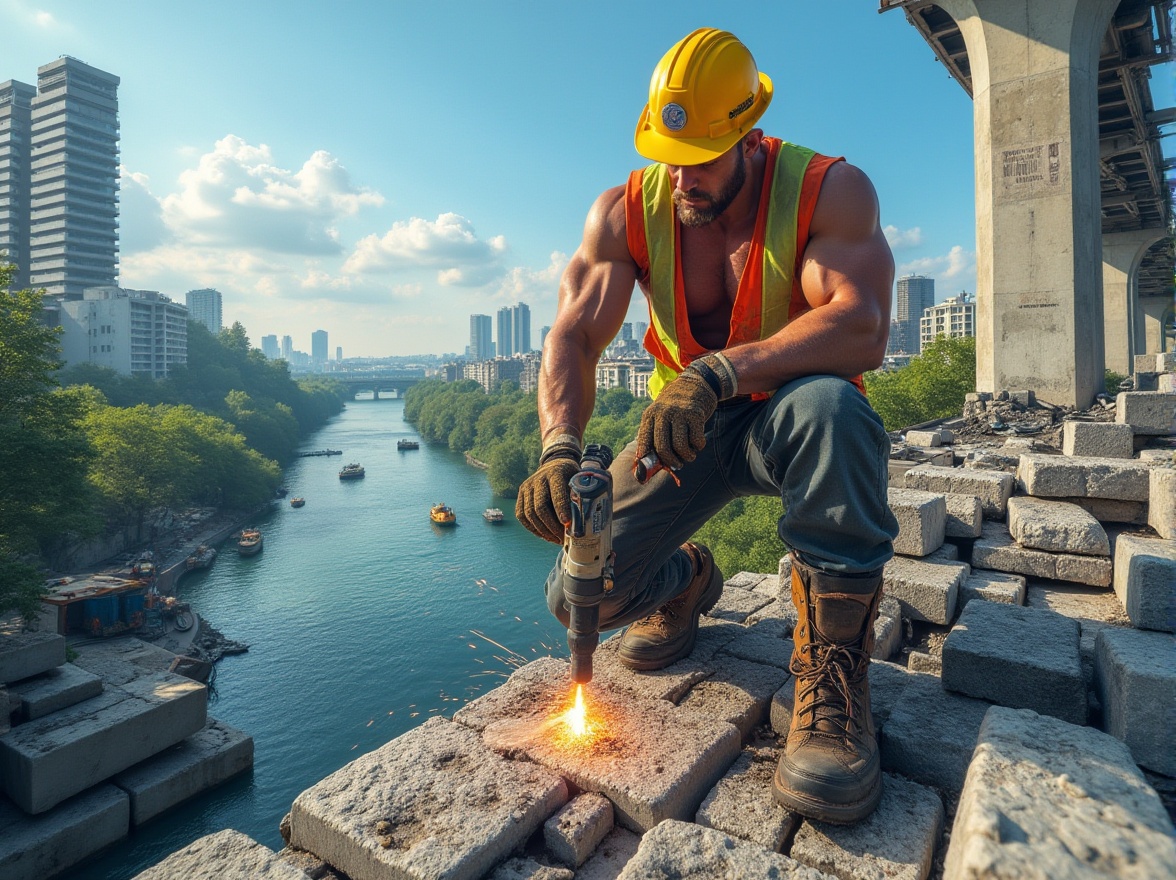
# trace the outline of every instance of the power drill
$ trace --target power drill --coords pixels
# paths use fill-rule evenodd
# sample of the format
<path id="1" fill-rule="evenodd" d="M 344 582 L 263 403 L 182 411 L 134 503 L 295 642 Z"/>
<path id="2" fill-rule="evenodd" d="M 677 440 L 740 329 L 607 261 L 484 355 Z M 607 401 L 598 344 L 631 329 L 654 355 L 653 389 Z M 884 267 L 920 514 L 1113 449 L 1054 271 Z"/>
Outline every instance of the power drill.
<path id="1" fill-rule="evenodd" d="M 564 548 L 564 596 L 570 607 L 568 642 L 571 655 L 571 679 L 584 685 L 592 680 L 592 656 L 599 642 L 599 605 L 606 593 L 613 589 L 612 514 L 612 480 L 608 469 L 613 459 L 612 451 L 607 445 L 587 445 L 582 454 L 580 471 L 570 479 L 571 523 L 565 530 Z"/>

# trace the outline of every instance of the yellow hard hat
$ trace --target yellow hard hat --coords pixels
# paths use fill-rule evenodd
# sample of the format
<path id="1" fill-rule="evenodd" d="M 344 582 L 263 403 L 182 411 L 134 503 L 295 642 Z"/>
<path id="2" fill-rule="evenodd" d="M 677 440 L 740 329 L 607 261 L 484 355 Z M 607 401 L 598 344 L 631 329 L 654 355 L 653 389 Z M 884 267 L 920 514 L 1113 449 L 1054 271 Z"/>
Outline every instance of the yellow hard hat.
<path id="1" fill-rule="evenodd" d="M 731 33 L 711 28 L 702 28 L 694 31 L 672 47 L 657 64 L 650 82 L 649 98 L 638 123 L 634 140 L 637 151 L 646 158 L 672 165 L 695 165 L 713 160 L 728 150 L 753 127 L 771 102 L 773 91 L 771 79 L 759 71 L 748 49 Z"/>

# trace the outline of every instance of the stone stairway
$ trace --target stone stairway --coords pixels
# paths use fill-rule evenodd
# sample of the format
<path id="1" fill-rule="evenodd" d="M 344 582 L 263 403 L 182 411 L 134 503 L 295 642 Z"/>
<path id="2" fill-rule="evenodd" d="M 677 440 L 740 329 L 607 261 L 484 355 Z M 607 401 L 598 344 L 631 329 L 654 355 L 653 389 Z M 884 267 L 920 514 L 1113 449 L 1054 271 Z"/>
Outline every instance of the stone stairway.
<path id="1" fill-rule="evenodd" d="M 1133 392 L 1118 396 L 1116 423 L 1067 422 L 1061 455 L 1016 436 L 997 455 L 950 449 L 933 464 L 907 460 L 891 470 L 891 503 L 902 528 L 886 571 L 870 683 L 884 775 L 883 801 L 873 816 L 853 826 L 834 826 L 794 816 L 773 802 L 769 783 L 789 721 L 794 688 L 788 669 L 796 613 L 790 601 L 788 559 L 774 573 L 735 573 L 702 625 L 693 655 L 661 671 L 637 674 L 617 663 L 615 638 L 600 645 L 588 701 L 599 728 L 585 740 L 571 739 L 559 717 L 569 701 L 568 664 L 556 658 L 537 659 L 448 719 L 437 717 L 344 767 L 299 795 L 282 827 L 287 849 L 259 856 L 315 877 L 384 880 L 388 878 L 775 878 L 1170 877 L 1176 875 L 1176 831 L 1152 781 L 1171 792 L 1176 762 L 1176 468 L 1172 447 L 1140 450 L 1151 438 L 1176 436 L 1176 392 Z M 154 879 L 190 877 L 194 854 L 216 850 L 218 835 L 198 841 L 140 876 Z M 243 859 L 216 862 L 218 878 L 261 876 Z M 236 843 L 257 859 L 256 844 Z"/>
<path id="2" fill-rule="evenodd" d="M 42 880 L 59 875 L 90 856 L 126 837 L 131 830 L 184 800 L 252 766 L 252 738 L 207 716 L 207 687 L 168 670 L 175 655 L 132 638 L 78 644 L 75 661 L 66 662 L 66 638 L 53 633 L 10 630 L 0 633 L 0 876 L 8 880 Z"/>

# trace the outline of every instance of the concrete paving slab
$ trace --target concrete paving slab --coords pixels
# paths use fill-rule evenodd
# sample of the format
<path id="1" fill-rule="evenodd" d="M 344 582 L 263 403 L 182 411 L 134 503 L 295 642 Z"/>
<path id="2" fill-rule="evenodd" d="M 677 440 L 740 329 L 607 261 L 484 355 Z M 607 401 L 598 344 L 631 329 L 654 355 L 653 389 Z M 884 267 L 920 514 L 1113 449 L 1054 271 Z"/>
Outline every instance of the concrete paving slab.
<path id="1" fill-rule="evenodd" d="M 1025 576 L 982 570 L 972 572 L 963 582 L 959 591 L 959 607 L 961 611 L 971 599 L 978 599 L 1016 605 L 1024 605 L 1027 589 Z"/>
<path id="2" fill-rule="evenodd" d="M 606 683 L 610 687 L 643 699 L 659 699 L 672 702 L 680 700 L 691 687 L 709 674 L 709 669 L 705 661 L 699 659 L 696 655 L 705 653 L 700 647 L 702 625 L 700 620 L 700 636 L 691 655 L 661 670 L 639 671 L 628 668 L 621 663 L 617 654 L 620 638 L 620 633 L 602 643 L 594 655 L 594 682 Z"/>
<path id="3" fill-rule="evenodd" d="M 800 818 L 777 804 L 772 793 L 772 782 L 780 752 L 774 748 L 747 748 L 708 794 L 701 805 L 695 818 L 697 824 L 761 846 L 772 852 L 780 852 Z"/>
<path id="4" fill-rule="evenodd" d="M 1118 537 L 1115 548 L 1113 585 L 1115 591 L 1133 625 L 1138 628 L 1176 633 L 1176 539 L 1159 539 L 1123 534 Z"/>
<path id="5" fill-rule="evenodd" d="M 200 838 L 169 856 L 154 866 L 136 875 L 132 880 L 255 880 L 260 877 L 269 880 L 306 880 L 307 875 L 279 858 L 273 851 L 244 834 L 230 828 Z"/>
<path id="6" fill-rule="evenodd" d="M 745 628 L 743 633 L 723 647 L 719 656 L 728 655 L 754 662 L 768 664 L 785 670 L 789 668 L 794 644 L 789 637 L 792 631 L 792 626 L 788 621 L 780 619 L 765 619 Z"/>
<path id="7" fill-rule="evenodd" d="M 992 707 L 986 715 L 956 814 L 945 864 L 944 877 L 1114 877 L 1123 880 L 1149 880 L 1176 875 L 1176 838 L 1162 804 L 1134 764 L 1125 746 L 1104 733 L 1024 710 Z"/>
<path id="8" fill-rule="evenodd" d="M 9 689 L 10 695 L 18 698 L 21 704 L 19 712 L 21 720 L 27 721 L 36 719 L 84 701 L 101 693 L 103 689 L 103 682 L 101 678 L 70 663 L 65 663 L 38 675 L 13 684 Z"/>
<path id="9" fill-rule="evenodd" d="M 1131 624 L 1121 604 L 1113 592 L 1098 588 L 1032 579 L 1028 582 L 1026 603 L 1029 607 L 1046 609 L 1074 619 L 1080 624 L 1079 650 L 1083 676 L 1088 692 L 1094 687 L 1095 640 L 1099 631 L 1108 626 L 1126 627 Z"/>
<path id="10" fill-rule="evenodd" d="M 115 775 L 111 781 L 131 796 L 131 824 L 137 827 L 171 808 L 253 767 L 254 749 L 253 737 L 215 718 L 209 718 L 204 728 L 172 747 Z"/>
<path id="11" fill-rule="evenodd" d="M 923 673 L 940 677 L 942 676 L 942 655 L 932 654 L 927 652 L 911 651 L 907 658 L 908 669 L 913 672 Z"/>
<path id="12" fill-rule="evenodd" d="M 1136 762 L 1156 772 L 1176 777 L 1176 639 L 1171 634 L 1107 627 L 1099 633 L 1096 641 L 1095 674 L 1096 690 L 1103 709 L 1105 730 L 1128 746 Z"/>
<path id="13" fill-rule="evenodd" d="M 739 878 L 745 880 L 831 880 L 831 876 L 800 864 L 789 858 L 754 844 L 745 842 L 719 831 L 691 823 L 670 820 L 662 823 L 643 837 L 637 852 L 619 876 L 618 880 L 653 880 L 657 878 L 680 880 L 714 880 L 718 878 Z"/>
<path id="14" fill-rule="evenodd" d="M 943 545 L 928 555 L 923 557 L 921 561 L 928 562 L 959 562 L 961 553 L 960 547 L 954 543 L 949 543 L 945 541 Z"/>
<path id="15" fill-rule="evenodd" d="M 790 598 L 780 598 L 773 601 L 752 613 L 746 619 L 746 624 L 753 625 L 764 621 L 775 620 L 786 623 L 789 634 L 798 621 L 797 613 Z"/>
<path id="16" fill-rule="evenodd" d="M 959 587 L 969 574 L 969 567 L 961 563 L 938 563 L 909 559 L 896 556 L 885 565 L 883 573 L 883 589 L 885 594 L 899 601 L 904 616 L 933 623 L 948 624 L 954 619 Z"/>
<path id="17" fill-rule="evenodd" d="M 636 853 L 640 843 L 639 835 L 620 827 L 616 827 L 601 843 L 593 854 L 575 873 L 576 880 L 616 880 L 626 864 L 631 860 Z"/>
<path id="18" fill-rule="evenodd" d="M 946 508 L 945 536 L 965 538 L 980 537 L 983 519 L 983 506 L 978 496 L 953 493 L 943 494 Z"/>
<path id="19" fill-rule="evenodd" d="M 973 569 L 988 569 L 1102 587 L 1111 586 L 1112 568 L 1110 558 L 1075 555 L 1022 548 L 1002 527 L 986 523 L 983 536 L 975 541 L 972 548 L 971 563 Z"/>
<path id="20" fill-rule="evenodd" d="M 743 623 L 749 615 L 767 605 L 773 601 L 772 597 L 755 591 L 750 588 L 731 588 L 724 591 L 715 605 L 706 615 L 711 618 L 736 623 Z"/>
<path id="21" fill-rule="evenodd" d="M 941 446 L 943 442 L 941 434 L 939 430 L 929 431 L 919 431 L 909 431 L 904 435 L 905 441 L 908 445 L 928 448 Z"/>
<path id="22" fill-rule="evenodd" d="M 1133 459 L 1097 458 L 1090 457 L 1080 458 L 1043 454 L 1025 453 L 1020 456 L 1017 472 L 1017 488 L 1019 493 L 1043 498 L 1077 496 L 1104 498 L 1125 501 L 1148 501 L 1149 463 Z"/>
<path id="23" fill-rule="evenodd" d="M 561 718 L 570 701 L 551 700 L 551 690 L 537 685 L 534 693 L 546 695 L 538 699 L 522 697 L 497 721 L 486 726 L 482 736 L 490 748 L 527 759 L 555 771 L 582 790 L 603 793 L 614 805 L 617 822 L 633 831 L 645 831 L 667 818 L 691 818 L 706 793 L 738 755 L 741 737 L 736 727 L 660 700 L 639 699 L 594 680 L 587 701 L 590 730 L 576 737 Z"/>
<path id="24" fill-rule="evenodd" d="M 29 816 L 6 798 L 0 796 L 0 876 L 7 880 L 42 880 L 59 875 L 110 845 L 126 837 L 129 832 L 129 800 L 126 794 L 112 785 L 100 785 L 69 799 L 52 810 L 37 816 Z"/>
<path id="25" fill-rule="evenodd" d="M 938 794 L 930 789 L 897 775 L 886 773 L 883 777 L 882 798 L 877 809 L 867 818 L 853 825 L 838 825 L 804 820 L 794 839 L 788 855 L 797 861 L 845 880 L 924 880 L 928 876 L 944 819 L 943 806 Z"/>
<path id="26" fill-rule="evenodd" d="M 758 586 L 762 581 L 771 576 L 767 574 L 743 571 L 737 573 L 731 577 L 724 581 L 724 590 L 729 587 L 747 590 L 751 590 Z"/>
<path id="27" fill-rule="evenodd" d="M 879 735 L 882 769 L 937 788 L 951 795 L 959 791 L 963 785 L 979 729 L 989 703 L 944 691 L 938 677 L 909 671 L 910 678 L 882 727 Z"/>
<path id="28" fill-rule="evenodd" d="M 575 868 L 584 863 L 614 827 L 614 811 L 611 803 L 605 796 L 592 792 L 587 792 L 572 799 L 544 823 L 543 834 L 547 850 L 556 862 Z"/>
<path id="29" fill-rule="evenodd" d="M 108 687 L 103 693 L 82 703 L 16 727 L 0 738 L 0 785 L 8 796 L 25 811 L 34 814 L 44 812 L 69 797 L 169 747 L 202 729 L 206 721 L 207 688 L 201 684 L 164 672 L 132 681 L 118 687 Z"/>
<path id="30" fill-rule="evenodd" d="M 1014 708 L 1028 708 L 1078 724 L 1085 724 L 1087 715 L 1086 691 L 1079 653 L 1080 628 L 1077 622 L 1058 613 L 1036 608 L 975 601 L 967 606 L 943 644 L 943 687 L 947 690 Z"/>
<path id="31" fill-rule="evenodd" d="M 544 865 L 534 859 L 523 856 L 515 856 L 501 863 L 486 876 L 486 880 L 573 880 L 575 872 L 566 868 Z"/>
<path id="32" fill-rule="evenodd" d="M 16 632 L 0 634 L 0 684 L 16 682 L 45 672 L 66 662 L 66 641 L 64 637 L 55 633 L 36 631 L 32 632 Z"/>
<path id="33" fill-rule="evenodd" d="M 1119 501 L 1112 499 L 1073 497 L 1062 497 L 1055 500 L 1077 505 L 1085 510 L 1101 523 L 1125 523 L 1142 525 L 1147 523 L 1149 506 L 1147 502 L 1135 501 Z"/>
<path id="34" fill-rule="evenodd" d="M 905 488 L 945 494 L 950 493 L 976 496 L 981 499 L 984 516 L 990 519 L 1004 519 L 1007 500 L 1013 492 L 1014 480 L 1012 475 L 999 471 L 946 467 L 931 465 L 921 465 L 907 471 L 904 478 Z"/>
<path id="35" fill-rule="evenodd" d="M 1065 421 L 1063 425 L 1062 451 L 1065 456 L 1112 458 L 1124 458 L 1129 459 L 1134 457 L 1133 438 L 1134 434 L 1130 425 L 1101 422 Z"/>
<path id="36" fill-rule="evenodd" d="M 911 489 L 899 489 L 889 488 L 887 492 L 889 508 L 899 523 L 899 529 L 893 543 L 895 552 L 910 556 L 921 557 L 930 553 L 943 544 L 946 522 L 946 502 L 943 494 Z"/>
<path id="37" fill-rule="evenodd" d="M 791 673 L 778 667 L 721 655 L 711 662 L 712 672 L 708 678 L 694 685 L 679 703 L 682 708 L 734 725 L 744 739 L 749 737 L 754 729 L 766 720 L 772 695 L 789 679 Z"/>
<path id="38" fill-rule="evenodd" d="M 1008 529 L 1011 537 L 1022 547 L 1047 551 L 1106 557 L 1110 555 L 1110 544 L 1106 531 L 1093 516 L 1077 505 L 1026 496 L 1019 496 L 1009 499 L 1007 510 Z"/>
<path id="39" fill-rule="evenodd" d="M 79 667 L 99 676 L 109 685 L 121 685 L 146 675 L 167 672 L 176 655 L 169 651 L 133 637 L 122 637 L 104 641 L 83 642 L 76 646 L 77 656 L 73 662 Z"/>
<path id="40" fill-rule="evenodd" d="M 1146 522 L 1162 537 L 1169 540 L 1176 539 L 1176 468 L 1168 467 L 1154 467 L 1149 475 L 1149 503 Z"/>
<path id="41" fill-rule="evenodd" d="M 1152 436 L 1176 434 L 1176 393 L 1153 391 L 1138 391 L 1136 392 L 1120 392 L 1116 398 L 1116 423 L 1130 425 L 1136 435 L 1147 435 Z"/>
<path id="42" fill-rule="evenodd" d="M 489 724 L 507 717 L 516 711 L 525 714 L 546 709 L 566 699 L 574 687 L 570 680 L 570 667 L 567 660 L 547 657 L 535 660 L 519 668 L 502 684 L 465 705 L 454 714 L 453 721 L 481 733 Z M 594 661 L 594 672 L 599 671 Z M 596 657 L 602 653 L 598 649 Z"/>
<path id="43" fill-rule="evenodd" d="M 292 804 L 289 845 L 314 853 L 355 880 L 386 880 L 392 878 L 480 877 L 523 842 L 569 797 L 564 781 L 550 771 L 527 762 L 507 761 L 485 747 L 476 731 L 438 717 L 431 720 L 354 761 L 300 794 Z"/>

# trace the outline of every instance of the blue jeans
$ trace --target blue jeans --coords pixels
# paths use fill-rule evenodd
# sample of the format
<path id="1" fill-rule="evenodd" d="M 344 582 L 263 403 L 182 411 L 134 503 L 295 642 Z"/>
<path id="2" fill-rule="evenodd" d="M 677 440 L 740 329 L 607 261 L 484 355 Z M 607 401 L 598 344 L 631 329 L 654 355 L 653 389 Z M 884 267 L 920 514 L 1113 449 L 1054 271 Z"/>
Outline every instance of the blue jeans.
<path id="1" fill-rule="evenodd" d="M 779 538 L 809 564 L 834 573 L 862 573 L 879 569 L 890 559 L 898 525 L 887 503 L 889 437 L 864 396 L 851 383 L 833 376 L 807 376 L 784 384 L 763 402 L 742 398 L 722 402 L 706 425 L 706 447 L 677 473 L 681 486 L 663 472 L 641 485 L 633 477 L 635 441 L 618 454 L 610 469 L 614 485 L 613 547 L 616 557 L 613 589 L 600 604 L 600 631 L 618 628 L 645 616 L 686 589 L 692 575 L 691 563 L 680 545 L 734 498 L 758 495 L 781 497 L 783 509 L 778 525 Z M 545 586 L 549 609 L 565 626 L 569 623 L 562 588 L 562 550 Z"/>

